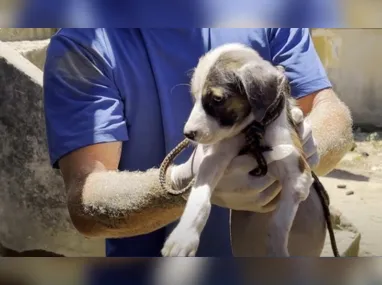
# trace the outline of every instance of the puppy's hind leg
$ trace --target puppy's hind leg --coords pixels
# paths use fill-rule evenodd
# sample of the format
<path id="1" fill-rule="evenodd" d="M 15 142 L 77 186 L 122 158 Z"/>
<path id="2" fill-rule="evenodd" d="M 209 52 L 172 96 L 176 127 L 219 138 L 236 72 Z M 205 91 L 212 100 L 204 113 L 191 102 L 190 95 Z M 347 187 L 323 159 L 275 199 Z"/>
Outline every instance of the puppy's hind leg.
<path id="1" fill-rule="evenodd" d="M 275 164 L 270 171 L 274 172 L 276 171 L 280 178 L 282 187 L 281 194 L 278 206 L 273 214 L 268 234 L 267 247 L 268 256 L 273 257 L 288 257 L 289 253 L 288 249 L 289 235 L 291 229 L 300 203 L 308 198 L 310 187 L 314 181 L 310 173 L 309 166 L 305 163 L 297 150 L 289 156 Z"/>

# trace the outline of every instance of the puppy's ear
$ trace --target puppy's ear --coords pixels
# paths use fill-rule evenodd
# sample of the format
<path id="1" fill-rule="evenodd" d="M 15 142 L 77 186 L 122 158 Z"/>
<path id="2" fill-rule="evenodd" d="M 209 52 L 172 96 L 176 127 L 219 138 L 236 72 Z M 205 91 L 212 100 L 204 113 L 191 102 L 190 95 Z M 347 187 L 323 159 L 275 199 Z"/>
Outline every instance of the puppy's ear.
<path id="1" fill-rule="evenodd" d="M 237 75 L 248 99 L 250 105 L 256 121 L 262 122 L 269 107 L 280 93 L 288 92 L 287 88 L 289 84 L 284 73 L 267 62 L 263 63 L 253 62 L 255 63 L 249 63 L 240 68 Z"/>
<path id="2" fill-rule="evenodd" d="M 279 93 L 281 93 L 287 98 L 289 98 L 291 95 L 291 91 L 289 81 L 285 73 L 285 68 L 282 66 L 281 65 L 277 65 L 276 68 L 279 72 L 278 83 Z"/>

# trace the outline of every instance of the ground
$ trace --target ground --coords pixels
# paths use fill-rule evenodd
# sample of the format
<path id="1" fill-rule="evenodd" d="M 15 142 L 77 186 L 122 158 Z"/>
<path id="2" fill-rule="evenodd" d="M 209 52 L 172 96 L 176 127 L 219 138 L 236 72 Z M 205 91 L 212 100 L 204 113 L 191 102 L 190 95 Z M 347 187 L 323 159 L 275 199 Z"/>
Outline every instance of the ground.
<path id="1" fill-rule="evenodd" d="M 361 234 L 361 239 L 359 256 L 382 256 L 382 245 L 381 241 L 382 233 L 382 150 L 382 133 L 363 133 L 358 130 L 355 133 L 355 148 L 344 157 L 335 170 L 321 180 L 327 189 L 331 198 L 331 204 L 334 208 L 339 210 L 345 218 L 355 226 Z M 342 238 L 339 235 L 338 239 Z"/>

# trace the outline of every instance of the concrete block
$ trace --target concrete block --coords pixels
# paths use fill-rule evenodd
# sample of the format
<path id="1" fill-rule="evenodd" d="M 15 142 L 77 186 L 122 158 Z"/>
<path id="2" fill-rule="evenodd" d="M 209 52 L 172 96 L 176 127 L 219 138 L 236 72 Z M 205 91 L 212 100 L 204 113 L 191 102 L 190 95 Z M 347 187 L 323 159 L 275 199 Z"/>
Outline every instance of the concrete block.
<path id="1" fill-rule="evenodd" d="M 50 167 L 47 149 L 42 96 L 42 71 L 12 48 L 5 44 L 0 42 L 0 140 L 1 144 L 0 153 L 0 243 L 6 247 L 18 251 L 35 250 L 39 249 L 49 251 L 68 256 L 104 256 L 104 241 L 100 239 L 88 239 L 78 234 L 72 225 L 66 206 L 66 196 L 61 176 Z"/>
<path id="2" fill-rule="evenodd" d="M 359 253 L 360 246 L 361 234 L 352 232 L 347 230 L 336 230 L 334 231 L 338 248 L 341 256 L 344 257 L 358 257 Z M 325 242 L 324 248 L 321 254 L 321 257 L 334 257 L 331 245 L 330 243 L 329 234 L 327 234 Z"/>
<path id="3" fill-rule="evenodd" d="M 48 39 L 59 29 L 55 28 L 0 28 L 0 41 L 26 41 L 41 40 Z"/>
<path id="4" fill-rule="evenodd" d="M 39 68 L 40 68 L 42 71 L 44 66 L 46 57 L 46 53 L 48 45 L 49 45 L 50 39 L 46 39 L 48 40 L 30 41 L 22 41 L 6 42 L 6 45 L 7 44 L 17 51 L 22 55 L 29 60 Z"/>
<path id="5" fill-rule="evenodd" d="M 334 228 L 334 232 L 338 249 L 341 256 L 346 257 L 356 257 L 359 255 L 360 247 L 361 235 L 356 227 L 348 220 L 344 216 L 339 210 L 332 206 L 330 207 L 332 224 Z M 321 256 L 326 257 L 332 257 L 334 256 L 330 240 L 329 233 L 327 233 L 324 248 Z"/>

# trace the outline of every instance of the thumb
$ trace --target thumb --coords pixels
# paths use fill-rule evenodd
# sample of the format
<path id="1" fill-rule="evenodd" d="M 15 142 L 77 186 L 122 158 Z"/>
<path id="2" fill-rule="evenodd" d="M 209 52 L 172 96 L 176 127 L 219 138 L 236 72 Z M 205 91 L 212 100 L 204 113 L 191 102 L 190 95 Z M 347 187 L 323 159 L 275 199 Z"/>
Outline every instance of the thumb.
<path id="1" fill-rule="evenodd" d="M 264 157 L 268 164 L 275 161 L 281 160 L 287 157 L 291 154 L 293 153 L 294 149 L 295 149 L 293 145 L 287 144 L 282 144 L 280 145 L 279 145 L 272 147 L 272 151 L 268 151 L 263 153 Z"/>
<path id="2" fill-rule="evenodd" d="M 257 159 L 256 161 L 255 157 L 249 154 L 244 154 L 246 155 L 241 155 L 234 158 L 231 162 L 226 171 L 226 174 L 238 172 L 243 172 L 247 173 L 249 172 L 258 166 Z M 284 144 L 286 145 L 280 145 L 272 147 L 272 151 L 267 151 L 263 153 L 263 155 L 268 165 L 273 162 L 280 160 L 290 155 L 294 151 L 294 147 L 290 145 Z"/>

